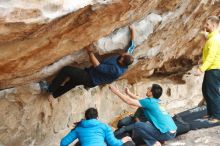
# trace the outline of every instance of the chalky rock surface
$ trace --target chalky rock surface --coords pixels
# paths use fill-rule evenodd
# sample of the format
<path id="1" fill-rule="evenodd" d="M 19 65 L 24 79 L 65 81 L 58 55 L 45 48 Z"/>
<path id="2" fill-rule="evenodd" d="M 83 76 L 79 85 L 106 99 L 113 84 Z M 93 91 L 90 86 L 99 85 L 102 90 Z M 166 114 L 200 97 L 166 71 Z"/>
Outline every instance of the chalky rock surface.
<path id="1" fill-rule="evenodd" d="M 15 145 L 20 146 L 59 146 L 60 139 L 72 129 L 73 124 L 84 117 L 84 111 L 89 107 L 96 107 L 99 112 L 99 119 L 107 123 L 113 119 L 117 115 L 126 111 L 132 112 L 136 109 L 127 105 L 109 91 L 108 86 L 105 86 L 101 88 L 97 87 L 87 90 L 80 86 L 73 89 L 59 98 L 54 100 L 51 105 L 48 101 L 48 94 L 40 93 L 39 87 L 37 83 L 33 83 L 0 91 L 0 110 L 2 111 L 0 114 L 2 120 L 0 120 L 0 143 L 4 146 L 11 146 Z M 153 83 L 160 83 L 163 87 L 164 93 L 161 99 L 162 106 L 168 110 L 172 115 L 190 108 L 196 106 L 202 97 L 200 89 L 201 81 L 201 77 L 195 77 L 187 74 L 183 78 L 186 83 L 184 84 L 174 84 L 171 80 L 158 77 L 148 80 L 144 80 L 135 84 L 132 86 L 128 84 L 126 80 L 118 81 L 114 83 L 122 90 L 127 86 L 132 92 L 145 98 L 145 90 Z"/>
<path id="2" fill-rule="evenodd" d="M 135 109 L 125 104 L 110 92 L 107 85 L 88 89 L 78 86 L 54 101 L 50 104 L 48 100 L 49 95 L 41 92 L 37 81 L 44 79 L 51 80 L 60 68 L 66 65 L 72 65 L 83 68 L 90 65 L 87 55 L 83 48 L 93 42 L 97 54 L 104 55 L 117 52 L 126 48 L 130 38 L 128 26 L 132 24 L 136 30 L 135 39 L 136 48 L 134 52 L 135 62 L 130 68 L 128 72 L 117 81 L 113 83 L 121 89 L 128 86 L 132 91 L 144 98 L 147 87 L 154 83 L 162 84 L 164 91 L 162 98 L 162 104 L 172 115 L 196 106 L 202 98 L 201 88 L 202 77 L 194 76 L 197 63 L 201 55 L 205 37 L 200 34 L 204 20 L 211 15 L 220 15 L 220 0 L 118 0 L 79 0 L 72 2 L 68 0 L 0 0 L 0 7 L 0 111 L 0 146 L 59 146 L 60 139 L 73 127 L 73 123 L 83 118 L 84 112 L 88 107 L 95 107 L 100 111 L 99 119 L 107 123 L 124 111 L 134 112 Z M 214 128 L 192 131 L 165 144 L 171 146 L 196 146 L 219 145 L 219 126 Z"/>
<path id="3" fill-rule="evenodd" d="M 122 27 L 135 20 L 139 20 L 146 15 L 156 7 L 159 1 L 141 0 L 134 0 L 124 1 L 116 1 L 109 4 L 89 5 L 83 8 L 52 20 L 47 23 L 34 23 L 14 22 L 12 23 L 3 21 L 1 26 L 0 45 L 0 71 L 1 69 L 0 78 L 0 88 L 10 87 L 39 80 L 48 76 L 40 72 L 43 68 L 54 63 L 64 57 L 80 50 L 86 46 L 96 41 L 102 37 L 111 33 L 114 29 Z"/>

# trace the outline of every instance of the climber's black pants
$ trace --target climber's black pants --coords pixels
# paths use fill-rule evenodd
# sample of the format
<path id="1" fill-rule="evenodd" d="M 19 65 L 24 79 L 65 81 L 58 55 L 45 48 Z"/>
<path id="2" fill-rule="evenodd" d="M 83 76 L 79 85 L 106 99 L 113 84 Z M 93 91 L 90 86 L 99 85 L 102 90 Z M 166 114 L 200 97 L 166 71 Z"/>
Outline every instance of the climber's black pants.
<path id="1" fill-rule="evenodd" d="M 203 120 L 202 119 L 205 114 L 206 116 L 206 113 L 207 111 L 205 106 L 201 106 L 203 107 L 198 107 L 190 109 L 186 111 L 179 113 L 173 117 L 173 119 L 177 127 L 177 136 L 185 133 L 191 130 L 194 130 L 200 128 L 212 126 L 213 125 L 209 124 Z"/>
<path id="2" fill-rule="evenodd" d="M 216 123 L 210 123 L 208 119 L 204 119 L 204 114 L 205 116 L 207 112 L 207 108 L 204 106 L 200 107 L 198 107 L 190 109 L 186 111 L 180 113 L 174 116 L 173 119 L 177 127 L 177 135 L 180 135 L 185 133 L 191 130 L 195 130 L 203 128 L 207 128 L 216 126 L 220 125 L 220 122 Z"/>
<path id="3" fill-rule="evenodd" d="M 84 70 L 79 68 L 69 66 L 65 66 L 65 67 L 61 69 L 61 70 L 58 74 L 53 80 L 51 84 L 49 86 L 49 92 L 51 92 L 54 98 L 58 97 L 65 93 L 73 88 L 78 85 L 83 85 L 87 87 L 92 87 L 94 86 L 92 82 L 91 78 L 88 73 Z M 64 82 L 65 81 L 67 82 Z"/>
<path id="4" fill-rule="evenodd" d="M 174 121 L 176 119 L 178 119 L 178 117 L 181 117 L 182 120 L 186 122 L 189 122 L 194 120 L 203 118 L 203 116 L 205 116 L 207 112 L 207 110 L 206 106 L 199 106 L 201 107 L 197 107 L 184 111 L 179 113 L 174 116 L 173 117 Z"/>
<path id="5" fill-rule="evenodd" d="M 212 117 L 220 119 L 220 70 L 218 69 L 213 69 L 211 70 L 205 71 L 205 73 L 202 86 L 202 92 L 207 104 L 207 114 Z"/>

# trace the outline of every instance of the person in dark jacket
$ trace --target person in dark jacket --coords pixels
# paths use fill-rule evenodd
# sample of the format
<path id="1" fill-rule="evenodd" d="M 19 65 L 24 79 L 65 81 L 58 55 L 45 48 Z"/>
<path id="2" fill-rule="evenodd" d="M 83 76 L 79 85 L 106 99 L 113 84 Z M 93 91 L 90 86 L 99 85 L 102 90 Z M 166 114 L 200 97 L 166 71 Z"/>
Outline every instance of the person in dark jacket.
<path id="1" fill-rule="evenodd" d="M 112 130 L 108 125 L 101 122 L 102 121 L 97 120 L 98 114 L 97 110 L 94 108 L 88 108 L 85 113 L 85 117 L 86 119 L 78 123 L 76 127 L 72 130 L 63 138 L 62 139 L 60 143 L 60 146 L 67 146 L 71 143 L 77 139 L 79 140 L 81 146 L 108 146 L 106 145 L 113 146 L 120 146 L 124 145 L 129 146 L 133 146 L 135 145 L 131 142 L 131 138 L 129 137 L 128 136 L 121 139 L 119 139 L 115 138 L 115 137 Z"/>
<path id="2" fill-rule="evenodd" d="M 93 87 L 99 85 L 111 83 L 117 79 L 127 71 L 129 65 L 132 64 L 134 59 L 131 55 L 135 47 L 133 39 L 134 39 L 134 31 L 133 27 L 130 27 L 131 33 L 131 39 L 130 45 L 126 50 L 126 52 L 119 55 L 112 56 L 107 58 L 100 62 L 98 60 L 95 56 L 90 45 L 85 48 L 87 50 L 89 57 L 90 61 L 92 64 L 92 66 L 88 68 L 84 69 L 82 69 L 75 67 L 70 66 L 66 66 L 63 68 L 61 70 L 56 77 L 55 77 L 47 90 L 48 91 L 52 94 L 54 98 L 56 98 L 67 92 L 73 88 L 78 85 L 83 85 L 87 87 Z M 44 82 L 40 82 L 40 85 L 41 89 L 45 87 Z"/>
<path id="3" fill-rule="evenodd" d="M 127 135 L 132 136 L 132 132 L 134 128 L 134 124 L 137 122 L 146 122 L 149 120 L 145 117 L 144 113 L 143 108 L 139 107 L 134 114 L 135 115 L 130 115 L 118 121 L 117 128 L 118 128 L 114 133 L 114 134 L 116 137 L 117 138 L 121 138 L 125 136 L 129 136 Z"/>

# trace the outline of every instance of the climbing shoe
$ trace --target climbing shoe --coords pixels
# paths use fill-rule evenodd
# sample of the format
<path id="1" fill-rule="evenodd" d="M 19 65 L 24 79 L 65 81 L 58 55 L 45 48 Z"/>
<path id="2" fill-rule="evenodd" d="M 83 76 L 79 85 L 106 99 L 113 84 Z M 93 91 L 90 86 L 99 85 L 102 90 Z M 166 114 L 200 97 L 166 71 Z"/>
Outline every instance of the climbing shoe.
<path id="1" fill-rule="evenodd" d="M 48 85 L 47 81 L 43 80 L 44 81 L 40 81 L 39 84 L 40 88 L 42 92 L 49 92 L 49 83 Z"/>

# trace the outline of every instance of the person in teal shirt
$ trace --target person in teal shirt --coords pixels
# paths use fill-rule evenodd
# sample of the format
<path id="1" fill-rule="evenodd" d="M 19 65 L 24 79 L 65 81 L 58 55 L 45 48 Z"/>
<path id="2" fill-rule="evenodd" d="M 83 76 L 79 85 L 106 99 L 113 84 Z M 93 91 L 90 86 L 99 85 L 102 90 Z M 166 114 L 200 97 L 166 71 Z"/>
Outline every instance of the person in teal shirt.
<path id="1" fill-rule="evenodd" d="M 148 88 L 147 90 L 146 97 L 142 99 L 132 93 L 127 89 L 125 91 L 126 94 L 124 94 L 117 88 L 111 85 L 109 86 L 111 91 L 124 101 L 126 103 L 133 106 L 142 107 L 144 110 L 144 114 L 149 121 L 150 122 L 139 122 L 135 123 L 134 134 L 134 139 L 139 138 L 143 139 L 147 146 L 159 146 L 161 145 L 160 141 L 166 141 L 175 138 L 177 127 L 174 122 L 172 118 L 165 110 L 161 108 L 159 102 L 160 102 L 159 98 L 161 97 L 162 93 L 162 88 L 161 86 L 157 84 L 153 84 L 152 87 Z"/>

